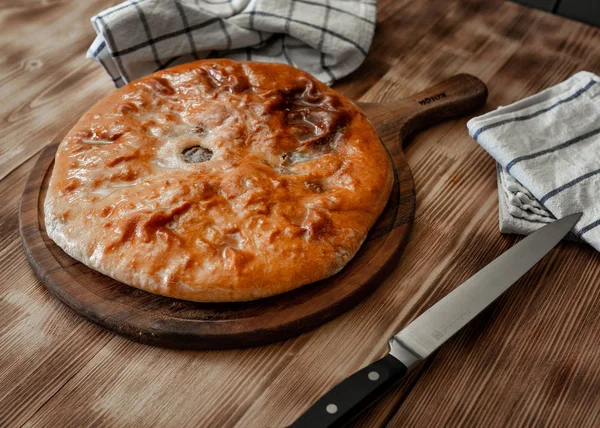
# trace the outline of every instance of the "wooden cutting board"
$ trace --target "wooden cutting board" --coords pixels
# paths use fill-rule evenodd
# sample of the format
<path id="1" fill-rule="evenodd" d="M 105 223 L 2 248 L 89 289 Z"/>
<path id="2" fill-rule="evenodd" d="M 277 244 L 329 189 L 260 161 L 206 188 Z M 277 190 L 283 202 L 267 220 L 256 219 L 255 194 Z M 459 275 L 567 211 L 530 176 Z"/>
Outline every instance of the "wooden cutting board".
<path id="1" fill-rule="evenodd" d="M 396 267 L 411 230 L 415 209 L 415 190 L 411 171 L 403 155 L 402 145 L 411 134 L 447 119 L 470 114 L 485 104 L 488 89 L 479 79 L 463 73 L 404 100 L 388 103 L 359 103 L 390 153 L 395 169 L 395 180 L 390 200 L 359 252 L 339 274 L 281 295 L 249 302 L 231 303 L 196 303 L 158 296 L 125 285 L 93 270 L 71 258 L 50 240 L 45 231 L 43 205 L 53 166 L 54 156 L 63 134 L 43 150 L 31 173 L 22 196 L 19 218 L 21 239 L 31 265 L 48 290 L 75 312 L 100 326 L 131 339 L 148 344 L 173 348 L 200 349 L 229 348 L 263 344 L 291 337 L 318 326 L 339 315 L 362 300 Z"/>

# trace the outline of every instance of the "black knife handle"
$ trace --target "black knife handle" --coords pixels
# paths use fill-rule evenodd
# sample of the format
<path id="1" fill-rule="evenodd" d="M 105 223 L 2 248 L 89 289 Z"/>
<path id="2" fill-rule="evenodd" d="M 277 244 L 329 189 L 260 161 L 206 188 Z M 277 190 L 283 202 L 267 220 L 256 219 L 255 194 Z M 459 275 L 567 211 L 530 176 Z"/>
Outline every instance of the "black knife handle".
<path id="1" fill-rule="evenodd" d="M 407 373 L 408 369 L 404 364 L 389 354 L 381 359 L 363 368 L 338 384 L 323 396 L 314 404 L 291 425 L 292 428 L 322 428 L 337 426 L 350 420 L 364 410 L 390 387 Z"/>

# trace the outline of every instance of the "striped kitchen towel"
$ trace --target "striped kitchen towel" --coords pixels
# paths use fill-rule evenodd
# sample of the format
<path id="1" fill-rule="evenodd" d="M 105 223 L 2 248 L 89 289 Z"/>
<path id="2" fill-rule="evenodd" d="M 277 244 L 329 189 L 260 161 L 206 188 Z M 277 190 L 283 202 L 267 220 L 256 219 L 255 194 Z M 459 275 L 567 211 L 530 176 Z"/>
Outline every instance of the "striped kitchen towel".
<path id="1" fill-rule="evenodd" d="M 600 251 L 600 91 L 599 76 L 583 70 L 562 83 L 510 105 L 472 119 L 467 125 L 470 134 L 498 163 L 498 189 L 500 209 L 500 230 L 505 233 L 529 234 L 552 220 L 577 212 L 584 212 L 573 231 L 574 235 Z"/>
<path id="2" fill-rule="evenodd" d="M 98 35 L 86 54 L 101 63 L 118 87 L 149 73 L 175 65 L 209 57 L 225 57 L 240 61 L 257 61 L 287 63 L 305 70 L 326 84 L 330 84 L 353 71 L 362 63 L 370 47 L 375 28 L 376 0 L 138 0 L 126 2 L 106 10 L 90 19 Z"/>

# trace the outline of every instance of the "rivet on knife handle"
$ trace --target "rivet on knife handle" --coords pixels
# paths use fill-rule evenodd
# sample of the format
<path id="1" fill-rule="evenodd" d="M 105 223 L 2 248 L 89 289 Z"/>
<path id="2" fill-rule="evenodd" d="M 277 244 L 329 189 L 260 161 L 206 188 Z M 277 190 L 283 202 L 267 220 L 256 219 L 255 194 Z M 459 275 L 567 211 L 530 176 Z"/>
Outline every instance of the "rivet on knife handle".
<path id="1" fill-rule="evenodd" d="M 405 365 L 393 356 L 389 354 L 381 359 L 365 367 L 344 380 L 324 395 L 295 422 L 290 427 L 301 428 L 333 427 L 349 421 L 355 415 L 364 409 L 407 373 L 408 369 Z"/>

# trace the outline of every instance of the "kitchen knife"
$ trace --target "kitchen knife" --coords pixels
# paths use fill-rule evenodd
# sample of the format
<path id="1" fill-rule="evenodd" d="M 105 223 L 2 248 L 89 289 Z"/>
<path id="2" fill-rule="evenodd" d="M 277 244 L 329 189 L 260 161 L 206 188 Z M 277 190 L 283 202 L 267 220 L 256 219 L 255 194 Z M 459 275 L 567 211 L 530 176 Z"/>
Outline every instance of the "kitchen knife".
<path id="1" fill-rule="evenodd" d="M 323 396 L 291 425 L 295 428 L 304 427 L 316 428 L 337 426 L 350 420 L 410 371 L 420 362 L 429 356 L 458 331 L 496 299 L 547 254 L 574 226 L 581 217 L 581 213 L 572 214 L 545 226 L 519 242 L 444 297 L 389 340 L 389 351 L 386 356 L 355 373 L 341 382 Z"/>

